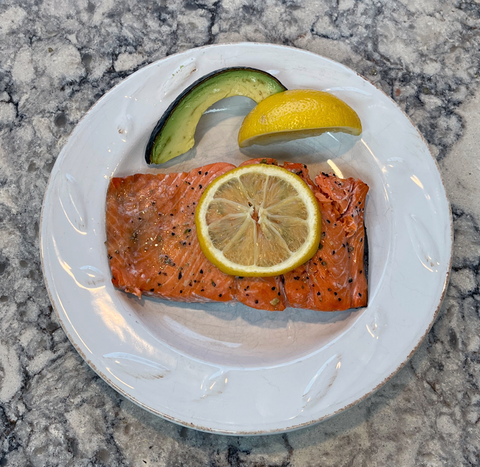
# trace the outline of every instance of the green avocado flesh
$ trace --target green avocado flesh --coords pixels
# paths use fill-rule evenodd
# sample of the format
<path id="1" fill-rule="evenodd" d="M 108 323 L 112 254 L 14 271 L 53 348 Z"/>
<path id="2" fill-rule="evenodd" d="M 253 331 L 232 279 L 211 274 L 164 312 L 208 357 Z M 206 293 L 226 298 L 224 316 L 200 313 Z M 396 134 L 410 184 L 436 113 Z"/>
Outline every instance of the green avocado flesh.
<path id="1" fill-rule="evenodd" d="M 263 71 L 249 68 L 229 68 L 219 70 L 203 77 L 181 93 L 169 107 L 157 124 L 150 137 L 145 155 L 148 164 L 161 164 L 186 152 L 194 146 L 194 136 L 197 125 L 203 113 L 211 106 L 221 99 L 234 96 L 244 96 L 250 98 L 258 103 L 269 96 L 287 89 L 273 76 Z"/>

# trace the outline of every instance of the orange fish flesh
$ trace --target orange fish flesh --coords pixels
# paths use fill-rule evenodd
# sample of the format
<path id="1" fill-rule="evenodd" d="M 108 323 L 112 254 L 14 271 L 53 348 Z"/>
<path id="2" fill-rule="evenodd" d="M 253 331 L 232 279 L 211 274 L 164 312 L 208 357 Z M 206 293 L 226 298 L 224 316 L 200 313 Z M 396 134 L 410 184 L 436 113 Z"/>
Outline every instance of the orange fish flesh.
<path id="1" fill-rule="evenodd" d="M 122 178 L 112 178 L 107 191 L 106 216 L 107 249 L 114 286 L 138 297 L 143 295 L 181 302 L 237 301 L 253 308 L 274 311 L 284 310 L 287 306 L 322 311 L 337 311 L 367 306 L 367 246 L 364 216 L 368 186 L 360 180 L 352 178 L 341 179 L 332 174 L 321 173 L 312 181 L 304 164 L 285 162 L 284 167 L 300 176 L 311 188 L 318 202 L 322 217 L 322 240 L 314 257 L 305 264 L 282 276 L 261 278 L 253 277 L 236 277 L 225 274 L 209 262 L 200 250 L 195 227 L 195 209 L 204 190 L 212 180 L 236 166 L 226 163 L 213 163 L 185 173 L 157 174 L 138 174 Z M 278 165 L 275 159 L 253 159 L 242 164 L 264 163 Z"/>

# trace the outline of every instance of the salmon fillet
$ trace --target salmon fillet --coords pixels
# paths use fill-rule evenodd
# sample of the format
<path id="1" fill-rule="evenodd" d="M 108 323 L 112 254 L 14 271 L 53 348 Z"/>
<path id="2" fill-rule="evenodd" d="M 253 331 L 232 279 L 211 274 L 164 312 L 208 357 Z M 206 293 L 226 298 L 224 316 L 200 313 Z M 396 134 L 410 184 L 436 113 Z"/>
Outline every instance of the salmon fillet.
<path id="1" fill-rule="evenodd" d="M 367 306 L 366 240 L 364 222 L 365 203 L 368 187 L 364 182 L 352 178 L 340 179 L 332 174 L 321 174 L 312 181 L 305 165 L 285 162 L 284 167 L 300 176 L 311 188 L 318 202 L 322 217 L 322 239 L 317 252 L 310 261 L 283 276 L 260 278 L 230 276 L 222 272 L 208 261 L 200 249 L 195 228 L 195 209 L 204 190 L 212 180 L 236 166 L 226 163 L 215 163 L 198 168 L 186 173 L 156 174 L 138 174 L 122 178 L 112 178 L 108 187 L 106 205 L 106 227 L 108 255 L 114 286 L 139 297 L 144 295 L 182 302 L 237 301 L 254 308 L 279 312 L 288 306 L 323 311 L 336 311 Z M 253 159 L 242 164 L 264 163 L 278 165 L 275 159 Z"/>

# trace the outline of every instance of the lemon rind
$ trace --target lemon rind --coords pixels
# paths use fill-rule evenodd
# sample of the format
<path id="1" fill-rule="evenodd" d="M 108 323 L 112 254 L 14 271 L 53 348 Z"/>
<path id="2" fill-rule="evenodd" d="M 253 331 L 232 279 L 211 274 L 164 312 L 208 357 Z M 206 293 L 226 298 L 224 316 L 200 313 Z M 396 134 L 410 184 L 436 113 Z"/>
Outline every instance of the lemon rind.
<path id="1" fill-rule="evenodd" d="M 306 183 L 300 177 L 285 169 L 277 166 L 260 164 L 254 164 L 236 168 L 222 175 L 216 179 L 207 187 L 198 204 L 195 215 L 195 219 L 198 240 L 202 251 L 208 260 L 226 274 L 237 276 L 252 277 L 267 277 L 280 275 L 292 270 L 311 259 L 317 250 L 320 241 L 321 229 L 321 216 L 317 201 L 313 193 Z M 315 228 L 310 228 L 307 238 L 303 245 L 285 261 L 274 266 L 268 267 L 239 265 L 226 258 L 221 251 L 215 248 L 209 237 L 207 224 L 201 220 L 205 218 L 207 207 L 213 199 L 217 187 L 221 185 L 226 178 L 238 177 L 251 170 L 284 178 L 292 184 L 302 196 L 307 208 L 308 219 Z"/>
<path id="2" fill-rule="evenodd" d="M 317 136 L 326 132 L 343 132 L 357 136 L 362 133 L 361 119 L 351 106 L 335 95 L 324 91 L 308 89 L 294 89 L 278 93 L 265 99 L 255 106 L 243 121 L 238 134 L 238 143 L 241 148 L 248 147 L 254 144 L 267 145 L 278 141 L 268 141 L 268 135 L 284 134 L 286 141 L 296 139 Z M 290 108 L 292 103 L 311 103 L 309 110 L 299 110 Z M 302 117 L 307 111 L 316 117 L 313 117 L 304 121 Z M 279 115 L 285 116 L 285 112 L 290 117 L 286 120 L 276 121 Z M 299 136 L 295 136 L 296 133 L 312 133 Z"/>

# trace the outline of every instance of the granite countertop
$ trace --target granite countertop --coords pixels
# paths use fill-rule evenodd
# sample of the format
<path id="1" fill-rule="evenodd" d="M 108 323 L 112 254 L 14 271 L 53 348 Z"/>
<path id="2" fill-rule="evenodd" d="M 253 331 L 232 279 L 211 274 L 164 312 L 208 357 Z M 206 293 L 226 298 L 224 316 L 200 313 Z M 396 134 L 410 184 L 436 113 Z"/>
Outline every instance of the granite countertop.
<path id="1" fill-rule="evenodd" d="M 480 299 L 479 280 L 480 246 L 480 164 L 478 155 L 480 118 L 480 3 L 476 0 L 415 1 L 341 0 L 272 0 L 264 3 L 245 0 L 138 1 L 4 0 L 0 7 L 0 466 L 296 466 L 480 466 Z M 438 162 L 453 209 L 455 244 L 451 281 L 438 320 L 412 359 L 379 391 L 351 409 L 323 423 L 288 434 L 265 437 L 229 437 L 206 434 L 172 424 L 142 410 L 110 388 L 85 363 L 67 339 L 50 304 L 42 276 L 39 252 L 39 214 L 50 171 L 68 136 L 87 110 L 109 89 L 142 66 L 173 53 L 202 45 L 237 41 L 254 41 L 289 45 L 321 54 L 351 67 L 390 95 L 418 126 Z"/>

